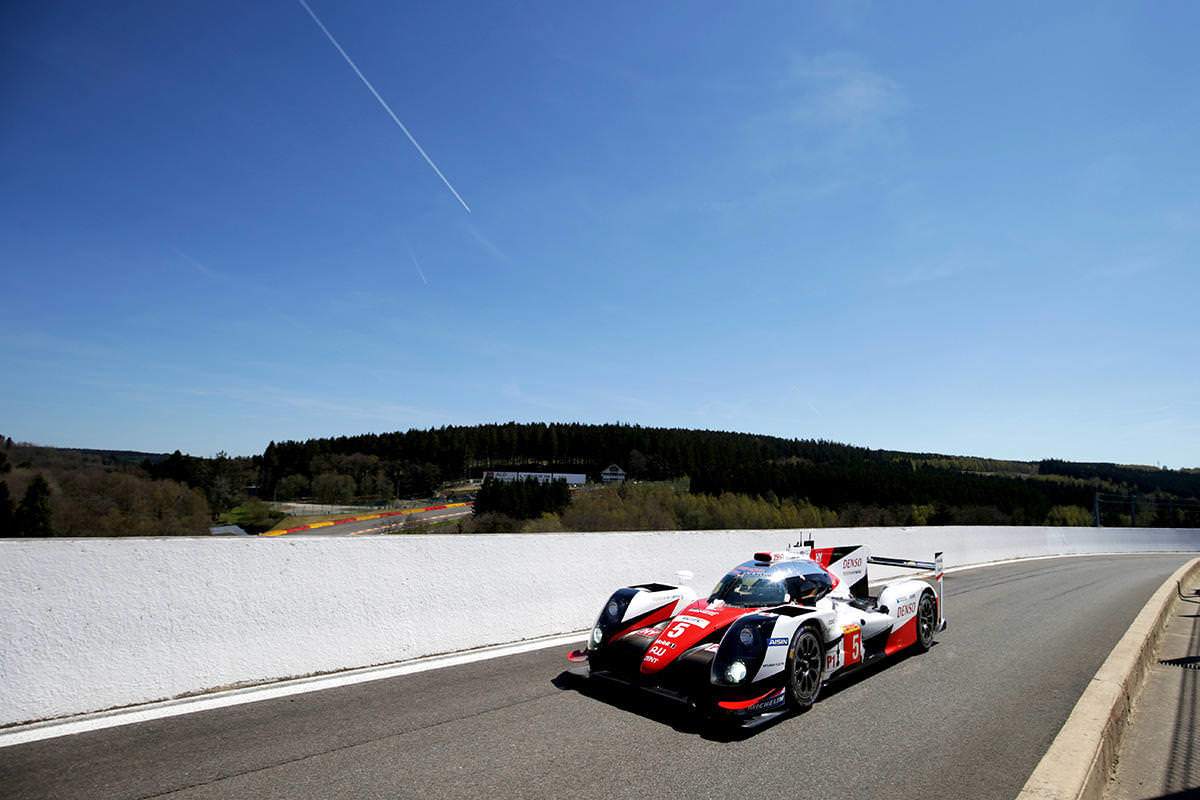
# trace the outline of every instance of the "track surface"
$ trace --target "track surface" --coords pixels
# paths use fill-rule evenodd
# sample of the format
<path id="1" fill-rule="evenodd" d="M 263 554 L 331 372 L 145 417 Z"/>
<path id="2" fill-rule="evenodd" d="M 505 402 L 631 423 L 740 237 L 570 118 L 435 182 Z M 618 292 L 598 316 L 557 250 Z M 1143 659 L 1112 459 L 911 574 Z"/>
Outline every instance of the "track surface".
<path id="1" fill-rule="evenodd" d="M 948 628 L 930 653 L 888 661 L 853 682 L 828 687 L 812 710 L 749 733 L 703 728 L 671 705 L 589 687 L 579 688 L 564 678 L 564 652 L 552 649 L 392 679 L 0 749 L 0 793 L 6 798 L 306 798 L 709 797 L 960 797 L 1010 799 L 1016 796 L 1092 676 L 1152 592 L 1189 556 L 1184 554 L 1056 559 L 1005 565 L 946 576 Z"/>
<path id="2" fill-rule="evenodd" d="M 271 534 L 291 537 L 355 535 L 378 535 L 394 531 L 401 526 L 420 522 L 424 523 L 470 516 L 473 512 L 471 508 L 454 507 L 434 509 L 400 515 L 360 520 L 318 527 L 284 534 Z"/>

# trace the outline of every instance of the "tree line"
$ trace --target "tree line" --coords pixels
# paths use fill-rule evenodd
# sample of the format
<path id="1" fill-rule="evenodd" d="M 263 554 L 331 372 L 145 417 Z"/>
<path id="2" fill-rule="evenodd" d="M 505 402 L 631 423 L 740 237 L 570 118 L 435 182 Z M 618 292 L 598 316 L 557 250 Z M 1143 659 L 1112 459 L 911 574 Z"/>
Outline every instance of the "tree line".
<path id="1" fill-rule="evenodd" d="M 180 453 L 162 454 L 41 448 L 5 440 L 1 457 L 0 520 L 28 522 L 49 504 L 52 531 L 56 536 L 201 533 L 214 521 L 233 517 L 258 527 L 271 525 L 266 501 L 307 499 L 338 503 L 433 497 L 446 482 L 479 477 L 487 470 L 583 472 L 596 479 L 609 464 L 619 464 L 633 481 L 674 481 L 671 493 L 648 496 L 575 493 L 567 505 L 539 496 L 550 489 L 488 486 L 477 500 L 476 510 L 501 525 L 580 525 L 663 524 L 688 529 L 703 520 L 718 526 L 751 527 L 777 520 L 784 527 L 801 520 L 804 525 L 1081 524 L 1090 519 L 1095 493 L 1134 497 L 1154 512 L 1112 503 L 1101 509 L 1107 525 L 1136 517 L 1138 524 L 1200 524 L 1200 470 L 1167 470 L 1148 467 L 1049 460 L 1030 462 L 871 449 L 822 440 L 791 439 L 744 433 L 608 424 L 514 422 L 270 443 L 260 456 L 203 458 Z M 649 507 L 631 510 L 642 498 Z"/>
<path id="2" fill-rule="evenodd" d="M 926 524 L 1043 524 L 1054 506 L 1089 507 L 1094 493 L 1085 484 L 1042 481 L 1023 477 L 975 474 L 908 462 L 875 462 L 865 461 L 821 464 L 802 461 L 790 461 L 740 465 L 737 469 L 702 469 L 692 476 L 692 491 L 707 494 L 730 492 L 752 495 L 803 498 L 819 506 L 842 510 L 854 505 L 894 509 L 928 505 L 934 508 Z"/>
<path id="3" fill-rule="evenodd" d="M 416 470 L 447 479 L 478 476 L 487 470 L 585 472 L 594 480 L 608 464 L 620 464 L 632 480 L 659 481 L 690 477 L 691 493 L 720 497 L 725 493 L 804 502 L 838 515 L 843 524 L 1076 524 L 1091 512 L 1095 492 L 1140 493 L 1148 497 L 1200 499 L 1200 472 L 1059 461 L 1025 462 L 953 455 L 876 450 L 823 440 L 789 439 L 754 434 L 616 424 L 510 423 L 271 443 L 262 457 L 262 482 L 266 490 L 314 486 L 323 469 L 356 478 L 359 493 L 365 495 L 362 470 L 350 463 L 369 464 L 395 482 L 394 493 L 402 493 L 401 478 Z M 1120 524 L 1122 518 L 1113 512 L 1107 524 Z"/>
<path id="4" fill-rule="evenodd" d="M 213 517 L 203 491 L 174 481 L 152 479 L 136 463 L 131 453 L 120 459 L 93 452 L 18 444 L 7 438 L 0 452 L 0 536 L 13 537 L 69 536 L 74 537 L 192 535 L 206 534 Z"/>
<path id="5" fill-rule="evenodd" d="M 473 426 L 448 426 L 435 429 L 270 443 L 261 457 L 261 483 L 265 497 L 271 497 L 285 480 L 313 481 L 325 469 L 355 476 L 361 488 L 363 459 L 371 461 L 367 472 L 380 473 L 396 482 L 393 491 L 402 497 L 415 488 L 436 486 L 437 481 L 482 476 L 484 471 L 539 467 L 546 471 L 586 473 L 595 480 L 609 464 L 619 463 L 631 479 L 664 480 L 690 474 L 702 465 L 733 466 L 737 464 L 792 457 L 806 458 L 822 462 L 875 457 L 875 451 L 818 440 L 791 440 L 751 434 L 614 424 L 588 425 L 577 423 L 511 423 Z"/>
<path id="6" fill-rule="evenodd" d="M 1103 463 L 1069 462 L 1056 459 L 1047 459 L 1038 463 L 1038 473 L 1045 475 L 1057 475 L 1084 480 L 1092 480 L 1123 487 L 1133 493 L 1190 498 L 1200 497 L 1200 469 L 1167 470 L 1155 467 L 1119 465 Z"/>

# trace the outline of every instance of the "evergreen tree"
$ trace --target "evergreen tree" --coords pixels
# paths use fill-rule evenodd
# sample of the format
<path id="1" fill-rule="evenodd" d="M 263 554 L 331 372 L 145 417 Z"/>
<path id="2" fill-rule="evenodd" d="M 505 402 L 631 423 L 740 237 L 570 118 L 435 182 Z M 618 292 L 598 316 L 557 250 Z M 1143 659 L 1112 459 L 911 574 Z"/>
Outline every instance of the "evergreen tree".
<path id="1" fill-rule="evenodd" d="M 474 513 L 481 516 L 487 514 L 500 514 L 516 519 L 534 519 L 545 513 L 561 513 L 571 502 L 570 490 L 565 480 L 560 479 L 544 483 L 535 478 L 528 478 L 522 481 L 505 482 L 489 478 L 483 484 L 474 502 Z"/>
<path id="2" fill-rule="evenodd" d="M 0 538 L 9 537 L 13 537 L 17 535 L 14 518 L 14 509 L 8 485 L 4 482 L 0 482 Z"/>
<path id="3" fill-rule="evenodd" d="M 15 513 L 15 525 L 18 536 L 29 537 L 51 537 L 50 487 L 40 472 L 29 485 Z"/>

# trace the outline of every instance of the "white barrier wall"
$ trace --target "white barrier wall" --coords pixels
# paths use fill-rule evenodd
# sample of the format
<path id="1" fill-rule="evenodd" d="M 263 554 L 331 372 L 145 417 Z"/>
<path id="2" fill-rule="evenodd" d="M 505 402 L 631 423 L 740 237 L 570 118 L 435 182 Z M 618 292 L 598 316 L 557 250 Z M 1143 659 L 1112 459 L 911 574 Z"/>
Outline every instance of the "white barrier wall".
<path id="1" fill-rule="evenodd" d="M 876 554 L 925 560 L 943 550 L 947 567 L 1057 554 L 1200 550 L 1200 530 L 1011 527 L 923 527 L 903 529 L 825 529 L 810 533 L 793 530 L 500 535 L 418 535 L 375 537 L 325 537 L 0 540 L 0 726 L 134 704 L 227 686 L 359 667 L 584 629 L 590 625 L 609 592 L 623 585 L 654 580 L 673 582 L 677 569 L 694 572 L 692 584 L 703 594 L 731 566 L 764 549 L 777 550 L 802 538 L 815 538 L 818 546 L 867 542 Z"/>

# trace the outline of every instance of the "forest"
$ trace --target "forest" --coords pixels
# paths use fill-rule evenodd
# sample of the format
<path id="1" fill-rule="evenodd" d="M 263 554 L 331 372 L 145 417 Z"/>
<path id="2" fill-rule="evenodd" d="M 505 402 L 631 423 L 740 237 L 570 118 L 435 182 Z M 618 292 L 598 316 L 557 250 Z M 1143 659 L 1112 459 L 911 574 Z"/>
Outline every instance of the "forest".
<path id="1" fill-rule="evenodd" d="M 478 478 L 487 470 L 583 472 L 595 481 L 609 464 L 624 468 L 630 484 L 663 484 L 657 488 L 589 490 L 541 498 L 551 488 L 492 489 L 480 495 L 476 518 L 463 530 L 627 530 L 631 524 L 661 528 L 978 524 L 1094 525 L 1097 512 L 1103 524 L 1200 527 L 1200 470 L 1168 470 L 1155 467 L 1047 460 L 1030 462 L 871 449 L 822 440 L 789 439 L 745 433 L 607 424 L 512 422 L 270 443 L 261 455 L 242 457 L 73 450 L 41 447 L 5 440 L 0 453 L 0 535 L 161 535 L 202 533 L 218 521 L 236 521 L 259 531 L 273 524 L 270 501 L 302 499 L 331 504 L 388 502 L 400 498 L 432 498 L 452 483 Z"/>
<path id="2" fill-rule="evenodd" d="M 173 480 L 153 480 L 137 463 L 147 455 L 136 453 L 107 453 L 42 447 L 15 443 L 8 437 L 0 449 L 0 537 L 205 535 L 213 521 L 212 511 L 204 489 Z"/>

